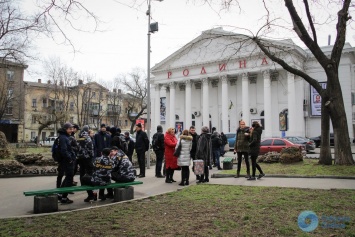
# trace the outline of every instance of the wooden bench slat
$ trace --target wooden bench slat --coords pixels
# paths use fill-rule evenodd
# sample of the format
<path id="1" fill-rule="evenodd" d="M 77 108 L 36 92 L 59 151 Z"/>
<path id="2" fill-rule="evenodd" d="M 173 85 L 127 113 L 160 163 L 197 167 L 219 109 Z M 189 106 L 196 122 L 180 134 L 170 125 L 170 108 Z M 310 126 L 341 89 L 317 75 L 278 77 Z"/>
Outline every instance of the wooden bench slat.
<path id="1" fill-rule="evenodd" d="M 108 185 L 104 186 L 78 186 L 66 187 L 51 189 L 45 190 L 29 191 L 25 191 L 24 194 L 26 196 L 35 196 L 35 195 L 39 196 L 43 196 L 60 193 L 76 192 L 83 191 L 100 189 L 109 188 L 114 188 L 127 187 L 127 186 L 143 184 L 143 182 L 141 181 L 132 181 L 134 182 L 122 183 L 112 183 Z"/>

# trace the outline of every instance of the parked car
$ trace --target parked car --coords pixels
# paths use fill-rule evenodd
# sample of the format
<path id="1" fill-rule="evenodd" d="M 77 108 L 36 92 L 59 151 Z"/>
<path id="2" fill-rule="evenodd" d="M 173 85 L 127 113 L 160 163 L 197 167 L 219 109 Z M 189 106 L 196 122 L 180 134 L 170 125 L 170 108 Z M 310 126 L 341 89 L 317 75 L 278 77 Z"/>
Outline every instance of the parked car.
<path id="1" fill-rule="evenodd" d="M 39 142 L 39 145 L 44 146 L 51 146 L 53 145 L 55 140 L 57 137 L 51 136 L 53 137 L 47 137 L 44 142 L 42 141 Z"/>
<path id="2" fill-rule="evenodd" d="M 302 153 L 306 152 L 305 151 L 305 146 L 300 144 L 295 144 L 288 140 L 283 138 L 266 138 L 261 141 L 260 152 L 259 154 L 261 155 L 274 151 L 280 153 L 283 148 L 294 147 L 299 148 Z"/>
<path id="3" fill-rule="evenodd" d="M 234 147 L 236 139 L 236 133 L 225 133 L 225 134 L 227 138 L 230 150 L 234 150 Z"/>
<path id="4" fill-rule="evenodd" d="M 300 144 L 304 145 L 307 152 L 314 151 L 316 147 L 316 145 L 314 141 L 310 139 L 305 137 L 295 136 L 286 136 L 287 137 L 283 137 L 295 144 Z"/>
<path id="5" fill-rule="evenodd" d="M 321 146 L 321 135 L 320 135 L 316 137 L 315 137 L 308 138 L 314 141 L 316 145 L 317 148 Z M 334 134 L 332 133 L 330 133 L 330 146 L 334 146 Z"/>

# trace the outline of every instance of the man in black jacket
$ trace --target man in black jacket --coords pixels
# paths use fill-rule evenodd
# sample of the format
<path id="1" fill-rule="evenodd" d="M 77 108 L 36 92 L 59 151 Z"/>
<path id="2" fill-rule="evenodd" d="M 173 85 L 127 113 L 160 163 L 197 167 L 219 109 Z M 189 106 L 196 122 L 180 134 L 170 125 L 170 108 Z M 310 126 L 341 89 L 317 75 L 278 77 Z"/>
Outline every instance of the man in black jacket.
<path id="1" fill-rule="evenodd" d="M 65 123 L 62 128 L 62 129 L 58 131 L 60 135 L 59 136 L 59 145 L 61 158 L 60 163 L 60 165 L 64 171 L 65 177 L 61 186 L 62 187 L 71 187 L 73 184 L 74 168 L 76 157 L 76 155 L 72 148 L 70 138 L 72 131 L 73 125 L 69 123 Z M 68 194 L 64 193 L 61 198 L 61 203 L 65 204 L 69 204 L 74 202 L 73 201 L 67 198 Z"/>
<path id="2" fill-rule="evenodd" d="M 137 155 L 140 171 L 139 177 L 141 178 L 145 177 L 145 152 L 148 151 L 149 147 L 149 140 L 146 133 L 143 131 L 142 130 L 142 126 L 139 122 L 136 126 L 136 140 L 135 147 Z"/>
<path id="3" fill-rule="evenodd" d="M 99 132 L 95 134 L 94 138 L 95 148 L 96 157 L 101 157 L 102 155 L 102 150 L 105 148 L 109 148 L 111 145 L 111 139 L 110 135 L 107 134 L 105 124 L 101 124 Z"/>
<path id="4" fill-rule="evenodd" d="M 164 143 L 164 138 L 163 129 L 161 125 L 158 125 L 157 128 L 157 134 L 156 132 L 153 136 L 152 146 L 153 144 L 153 149 L 156 155 L 156 164 L 155 177 L 160 178 L 164 178 L 165 176 L 161 173 L 163 158 L 164 160 L 164 152 L 165 148 Z"/>

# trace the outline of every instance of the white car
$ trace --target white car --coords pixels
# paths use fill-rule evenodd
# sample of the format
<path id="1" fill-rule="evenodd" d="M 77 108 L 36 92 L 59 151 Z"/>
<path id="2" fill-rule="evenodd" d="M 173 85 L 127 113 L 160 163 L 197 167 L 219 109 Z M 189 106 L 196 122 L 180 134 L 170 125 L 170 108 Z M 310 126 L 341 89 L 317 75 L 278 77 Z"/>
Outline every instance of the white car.
<path id="1" fill-rule="evenodd" d="M 44 142 L 42 141 L 39 142 L 39 145 L 42 146 L 51 146 L 53 145 L 55 140 L 57 137 L 53 137 L 55 136 L 51 137 L 47 137 Z"/>

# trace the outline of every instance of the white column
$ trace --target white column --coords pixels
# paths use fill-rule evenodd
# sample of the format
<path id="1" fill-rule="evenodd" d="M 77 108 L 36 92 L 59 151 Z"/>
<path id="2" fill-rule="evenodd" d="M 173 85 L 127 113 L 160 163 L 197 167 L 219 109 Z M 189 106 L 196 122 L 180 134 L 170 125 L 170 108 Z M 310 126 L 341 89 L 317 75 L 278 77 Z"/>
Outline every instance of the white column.
<path id="1" fill-rule="evenodd" d="M 296 127 L 296 117 L 297 119 L 296 112 L 296 108 L 295 101 L 296 103 L 295 94 L 295 87 L 294 74 L 287 72 L 287 79 L 288 103 L 288 130 L 285 134 L 291 136 L 295 135 Z"/>
<path id="2" fill-rule="evenodd" d="M 157 126 L 160 125 L 161 121 L 160 123 L 160 86 L 161 85 L 157 84 L 155 86 L 155 97 L 154 116 L 151 116 L 155 119 L 154 120 L 152 124 L 152 131 L 155 131 Z M 153 126 L 154 124 L 154 128 Z"/>
<path id="3" fill-rule="evenodd" d="M 223 133 L 229 132 L 228 123 L 228 112 L 229 114 L 228 105 L 229 105 L 228 102 L 229 97 L 228 94 L 228 80 L 226 75 L 224 75 L 220 77 L 222 85 L 221 89 L 222 97 L 222 119 L 222 125 L 221 132 L 225 132 Z"/>
<path id="4" fill-rule="evenodd" d="M 242 76 L 242 107 L 243 119 L 246 123 L 247 126 L 250 126 L 250 115 L 249 96 L 249 82 L 247 73 L 243 73 Z"/>
<path id="5" fill-rule="evenodd" d="M 170 119 L 168 127 L 175 127 L 175 89 L 176 85 L 175 82 L 171 82 L 170 84 L 169 82 L 170 94 Z"/>
<path id="6" fill-rule="evenodd" d="M 185 89 L 185 122 L 185 126 L 184 124 L 185 129 L 189 129 L 189 128 L 192 124 L 192 120 L 191 103 L 191 82 L 190 80 L 186 80 L 185 83 L 186 84 Z"/>
<path id="7" fill-rule="evenodd" d="M 264 86 L 264 121 L 265 127 L 264 134 L 265 132 L 265 137 L 272 137 L 272 108 L 271 89 L 271 81 L 270 74 L 269 70 L 263 72 Z"/>
<path id="8" fill-rule="evenodd" d="M 202 114 L 203 118 L 203 126 L 205 126 L 209 127 L 209 87 L 208 78 L 204 78 L 203 80 L 202 78 L 203 92 L 203 109 Z"/>

